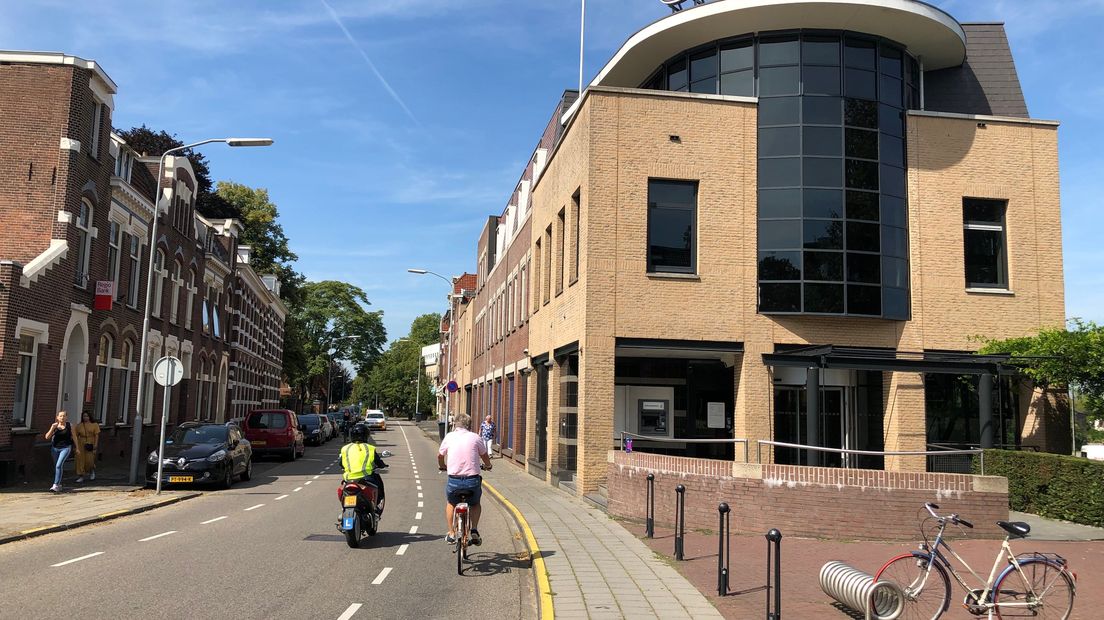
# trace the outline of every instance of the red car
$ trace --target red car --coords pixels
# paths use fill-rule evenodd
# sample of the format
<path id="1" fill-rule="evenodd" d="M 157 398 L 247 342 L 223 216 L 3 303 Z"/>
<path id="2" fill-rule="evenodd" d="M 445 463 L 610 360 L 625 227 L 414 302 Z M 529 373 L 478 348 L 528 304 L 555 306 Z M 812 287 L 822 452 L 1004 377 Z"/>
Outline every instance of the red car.
<path id="1" fill-rule="evenodd" d="M 242 429 L 246 439 L 251 443 L 254 456 L 273 454 L 281 456 L 286 460 L 291 461 L 305 454 L 304 436 L 296 414 L 289 410 L 274 409 L 272 410 L 253 410 L 244 419 Z"/>

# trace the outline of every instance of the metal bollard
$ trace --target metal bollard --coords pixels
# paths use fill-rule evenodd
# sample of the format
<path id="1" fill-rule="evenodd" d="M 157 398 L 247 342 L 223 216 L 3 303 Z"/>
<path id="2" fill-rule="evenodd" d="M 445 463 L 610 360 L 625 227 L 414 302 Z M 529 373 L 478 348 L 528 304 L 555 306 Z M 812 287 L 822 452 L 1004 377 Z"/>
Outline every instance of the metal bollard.
<path id="1" fill-rule="evenodd" d="M 729 581 L 730 546 L 729 547 L 730 508 L 727 503 L 721 502 L 718 507 L 719 519 L 718 558 L 718 596 L 724 596 L 728 595 Z"/>
<path id="2" fill-rule="evenodd" d="M 765 536 L 768 542 L 767 551 L 767 620 L 781 620 L 780 606 L 781 602 L 780 579 L 780 544 L 782 537 L 781 532 L 777 529 L 772 528 Z M 771 569 L 772 547 L 774 560 L 773 567 L 773 581 L 772 578 Z M 773 613 L 771 605 L 772 592 L 773 590 Z"/>
<path id="3" fill-rule="evenodd" d="M 676 493 L 676 501 L 674 555 L 675 559 L 680 561 L 684 560 L 685 508 L 685 488 L 683 484 L 678 484 L 675 489 Z"/>
<path id="4" fill-rule="evenodd" d="M 820 572 L 819 579 L 822 590 L 834 599 L 853 610 L 861 612 L 867 620 L 895 620 L 904 612 L 905 596 L 899 584 L 888 581 L 875 581 L 871 575 L 838 561 L 825 563 Z"/>
<path id="5" fill-rule="evenodd" d="M 646 491 L 646 527 L 645 536 L 648 538 L 654 538 L 654 501 L 655 499 L 654 484 L 655 477 L 653 473 L 649 473 L 646 478 L 647 482 Z"/>

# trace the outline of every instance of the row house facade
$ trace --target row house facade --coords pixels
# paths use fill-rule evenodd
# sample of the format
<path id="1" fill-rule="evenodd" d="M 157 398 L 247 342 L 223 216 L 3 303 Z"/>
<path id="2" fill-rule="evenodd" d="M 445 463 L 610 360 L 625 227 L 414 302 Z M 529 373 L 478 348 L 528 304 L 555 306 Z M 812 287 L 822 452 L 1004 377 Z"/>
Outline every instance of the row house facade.
<path id="1" fill-rule="evenodd" d="M 1064 452 L 1069 448 L 1068 410 L 1061 396 L 1018 378 L 1008 358 L 976 355 L 979 340 L 1025 336 L 1064 324 L 1064 310 L 1056 122 L 1030 117 L 1002 24 L 962 24 L 942 10 L 914 0 L 835 0 L 797 11 L 798 2 L 717 0 L 672 13 L 630 36 L 582 93 L 568 92 L 559 103 L 505 211 L 487 221 L 477 243 L 478 281 L 474 298 L 453 302 L 459 353 L 443 374 L 471 389 L 452 409 L 497 417 L 502 451 L 551 483 L 574 479 L 579 493 L 593 493 L 620 464 L 621 438 L 633 437 L 635 451 L 734 463 L 925 472 L 947 466 L 915 453 L 947 447 L 995 446 Z M 838 450 L 825 453 L 760 441 Z"/>
<path id="2" fill-rule="evenodd" d="M 151 380 L 154 361 L 170 354 L 182 360 L 186 376 L 171 392 L 169 425 L 191 420 L 223 421 L 230 410 L 230 362 L 237 335 L 231 328 L 233 295 L 239 286 L 236 243 L 240 227 L 235 220 L 209 220 L 196 213 L 197 183 L 189 161 L 184 157 L 166 158 L 164 178 L 156 181 L 159 159 L 138 153 L 111 131 L 116 85 L 96 62 L 58 53 L 0 52 L 0 111 L 0 139 L 4 144 L 0 167 L 0 349 L 0 484 L 42 474 L 51 469 L 45 434 L 58 411 L 66 411 L 75 424 L 85 412 L 102 426 L 98 460 L 129 464 L 137 408 L 139 372 L 146 373 L 141 447 L 143 455 L 154 448 L 164 389 Z M 149 261 L 152 253 L 154 266 L 147 366 L 139 369 Z M 266 324 L 281 344 L 270 349 L 278 368 L 282 354 L 282 314 L 277 312 L 279 326 Z M 160 195 L 158 238 L 151 243 L 150 234 L 156 196 Z M 280 301 L 268 298 L 264 303 L 282 309 Z"/>

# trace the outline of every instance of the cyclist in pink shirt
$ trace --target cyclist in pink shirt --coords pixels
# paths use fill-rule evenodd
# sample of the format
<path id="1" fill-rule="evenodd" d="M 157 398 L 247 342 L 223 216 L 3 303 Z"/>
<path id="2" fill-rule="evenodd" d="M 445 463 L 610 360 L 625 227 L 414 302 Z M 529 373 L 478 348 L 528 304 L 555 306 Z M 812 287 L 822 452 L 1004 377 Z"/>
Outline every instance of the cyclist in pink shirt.
<path id="1" fill-rule="evenodd" d="M 438 457 L 439 469 L 448 473 L 448 480 L 446 484 L 446 497 L 447 501 L 445 515 L 449 530 L 445 542 L 451 544 L 455 543 L 457 533 L 453 529 L 453 507 L 460 502 L 459 494 L 463 492 L 472 493 L 468 503 L 471 508 L 471 523 L 470 542 L 474 545 L 481 545 L 481 538 L 477 528 L 481 512 L 480 500 L 482 491 L 480 469 L 480 461 L 488 471 L 492 469 L 485 444 L 480 437 L 469 429 L 471 419 L 469 415 L 461 413 L 455 415 L 453 431 L 447 434 L 440 445 Z"/>

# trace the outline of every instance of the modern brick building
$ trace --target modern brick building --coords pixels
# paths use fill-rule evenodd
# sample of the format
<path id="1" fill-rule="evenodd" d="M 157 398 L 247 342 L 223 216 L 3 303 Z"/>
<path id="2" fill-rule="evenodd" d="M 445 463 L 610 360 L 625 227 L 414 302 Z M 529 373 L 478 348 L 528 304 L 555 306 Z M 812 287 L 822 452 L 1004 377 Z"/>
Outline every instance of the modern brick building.
<path id="1" fill-rule="evenodd" d="M 231 376 L 230 387 L 231 395 L 229 414 L 230 418 L 239 418 L 255 408 L 275 408 L 279 406 L 282 371 L 284 324 L 288 311 L 280 296 L 280 282 L 275 275 L 257 275 L 250 263 L 252 248 L 238 245 L 231 313 L 233 317 L 233 336 L 230 361 Z"/>
<path id="2" fill-rule="evenodd" d="M 96 62 L 59 53 L 0 52 L 0 141 L 4 146 L 0 155 L 0 413 L 0 484 L 51 470 L 45 432 L 61 409 L 76 423 L 85 411 L 103 426 L 97 458 L 102 462 L 129 463 L 135 411 L 138 405 L 138 378 L 143 314 L 159 158 L 141 156 L 110 130 L 116 85 Z M 161 184 L 162 212 L 154 253 L 155 268 L 142 445 L 143 455 L 155 446 L 163 390 L 152 381 L 152 364 L 165 354 L 181 358 L 186 378 L 173 390 L 169 424 L 195 419 L 224 420 L 227 411 L 232 337 L 230 330 L 231 298 L 253 271 L 236 265 L 238 223 L 233 220 L 207 220 L 195 212 L 197 185 L 189 160 L 169 157 Z M 278 381 L 268 378 L 282 360 L 283 305 L 270 292 L 264 302 L 265 394 L 274 391 Z"/>
<path id="3" fill-rule="evenodd" d="M 757 443 L 762 441 L 875 452 L 909 452 L 982 445 L 1068 450 L 1069 430 L 1064 401 L 1016 377 L 1006 358 L 977 356 L 977 339 L 1022 336 L 1064 323 L 1056 122 L 1029 117 L 1002 24 L 961 24 L 943 10 L 912 0 L 834 0 L 830 2 L 719 0 L 674 12 L 631 35 L 577 99 L 570 93 L 563 99 L 506 212 L 489 220 L 478 242 L 480 285 L 469 309 L 474 329 L 471 356 L 452 361 L 454 374 L 470 365 L 474 395 L 468 411 L 513 414 L 500 428 L 524 428 L 512 455 L 551 482 L 574 479 L 579 493 L 590 493 L 634 466 L 618 451 L 623 433 L 635 435 L 634 450 L 670 455 L 663 466 L 708 475 L 711 462 L 744 463 L 744 438 L 756 478 L 798 476 L 759 468 L 790 466 L 823 472 L 825 467 L 920 472 L 965 466 L 922 456 L 823 452 Z M 523 407 L 498 406 L 498 376 L 529 373 Z M 526 251 L 500 241 L 514 207 L 530 237 Z M 511 320 L 508 275 L 525 266 L 520 308 Z M 505 294 L 506 322 L 494 309 Z M 967 475 L 954 489 L 972 489 Z"/>

